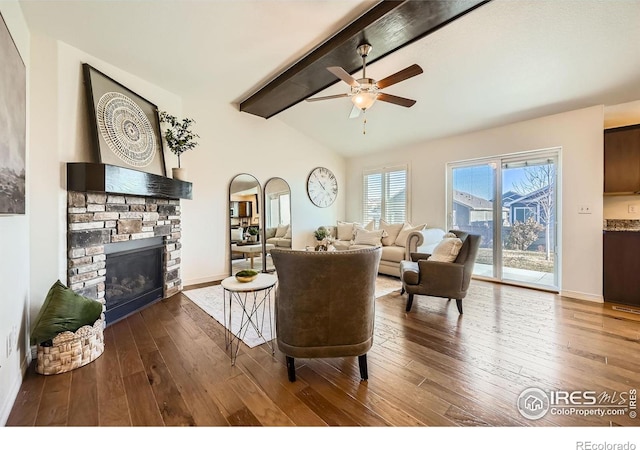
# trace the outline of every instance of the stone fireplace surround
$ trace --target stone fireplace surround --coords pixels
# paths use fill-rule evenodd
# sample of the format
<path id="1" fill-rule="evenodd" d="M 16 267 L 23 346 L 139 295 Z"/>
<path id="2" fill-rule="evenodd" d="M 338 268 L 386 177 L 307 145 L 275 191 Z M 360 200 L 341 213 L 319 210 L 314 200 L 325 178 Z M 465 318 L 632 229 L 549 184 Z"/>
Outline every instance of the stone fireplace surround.
<path id="1" fill-rule="evenodd" d="M 82 295 L 102 302 L 105 309 L 106 273 L 106 261 L 105 244 L 109 247 L 130 241 L 161 237 L 163 250 L 162 267 L 163 288 L 162 298 L 166 298 L 182 290 L 182 281 L 180 277 L 181 221 L 180 199 L 191 199 L 192 191 L 191 183 L 110 165 L 93 163 L 67 163 L 67 276 L 68 286 L 74 291 Z"/>
<path id="2" fill-rule="evenodd" d="M 164 248 L 163 263 L 164 282 L 162 298 L 169 297 L 182 289 L 180 274 L 180 239 L 181 235 L 180 212 L 180 200 L 115 194 L 69 191 L 67 195 L 68 215 L 68 285 L 74 291 L 86 297 L 96 299 L 104 303 L 106 274 L 106 263 L 105 244 L 162 236 Z"/>

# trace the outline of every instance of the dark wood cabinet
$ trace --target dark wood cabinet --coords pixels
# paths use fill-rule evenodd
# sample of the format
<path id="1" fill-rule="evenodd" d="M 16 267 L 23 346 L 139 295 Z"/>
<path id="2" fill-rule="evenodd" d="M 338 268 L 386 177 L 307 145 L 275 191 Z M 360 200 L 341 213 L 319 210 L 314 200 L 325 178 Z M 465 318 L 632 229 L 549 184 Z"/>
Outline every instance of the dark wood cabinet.
<path id="1" fill-rule="evenodd" d="M 605 231 L 603 241 L 604 247 L 603 284 L 604 301 L 640 307 L 640 232 L 624 231 Z"/>
<path id="2" fill-rule="evenodd" d="M 244 218 L 252 216 L 252 203 L 249 201 L 231 201 L 231 207 L 230 214 L 231 218 Z"/>
<path id="3" fill-rule="evenodd" d="M 631 194 L 640 193 L 640 124 L 604 130 L 604 194 Z"/>

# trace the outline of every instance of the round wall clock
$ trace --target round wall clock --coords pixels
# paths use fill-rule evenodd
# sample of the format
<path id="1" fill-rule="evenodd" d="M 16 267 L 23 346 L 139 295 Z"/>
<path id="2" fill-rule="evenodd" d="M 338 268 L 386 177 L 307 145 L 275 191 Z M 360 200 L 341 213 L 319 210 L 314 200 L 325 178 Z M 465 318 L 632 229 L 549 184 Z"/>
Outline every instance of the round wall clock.
<path id="1" fill-rule="evenodd" d="M 335 176 L 329 169 L 322 167 L 317 167 L 311 171 L 307 181 L 307 190 L 309 198 L 313 204 L 319 207 L 329 207 L 335 200 L 337 198 L 338 190 L 337 180 Z"/>

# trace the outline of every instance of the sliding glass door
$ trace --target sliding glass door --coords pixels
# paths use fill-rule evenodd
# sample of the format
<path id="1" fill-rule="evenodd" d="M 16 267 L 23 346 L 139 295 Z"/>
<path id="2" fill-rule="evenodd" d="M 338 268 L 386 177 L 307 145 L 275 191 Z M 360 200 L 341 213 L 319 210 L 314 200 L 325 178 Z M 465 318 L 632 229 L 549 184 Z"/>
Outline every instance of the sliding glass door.
<path id="1" fill-rule="evenodd" d="M 482 243 L 474 269 L 474 275 L 517 284 L 532 285 L 556 290 L 558 286 L 556 241 L 557 220 L 556 207 L 558 150 L 506 156 L 468 162 L 449 164 L 449 227 L 482 235 Z"/>
<path id="2" fill-rule="evenodd" d="M 452 190 L 450 190 L 449 229 L 457 229 L 482 236 L 481 246 L 474 268 L 474 274 L 495 279 L 499 276 L 494 264 L 497 260 L 493 246 L 495 231 L 495 214 L 493 201 L 496 182 L 496 161 L 486 161 L 484 162 L 475 162 L 468 165 L 462 164 L 451 167 Z"/>

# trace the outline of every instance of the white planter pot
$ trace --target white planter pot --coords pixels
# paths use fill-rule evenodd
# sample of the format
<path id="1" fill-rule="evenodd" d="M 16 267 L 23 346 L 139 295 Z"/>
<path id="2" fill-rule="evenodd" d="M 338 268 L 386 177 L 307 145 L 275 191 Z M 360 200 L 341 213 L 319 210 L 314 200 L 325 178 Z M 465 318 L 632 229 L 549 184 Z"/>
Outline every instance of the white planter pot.
<path id="1" fill-rule="evenodd" d="M 173 179 L 181 180 L 183 181 L 187 181 L 187 169 L 183 168 L 172 168 L 172 175 Z"/>

